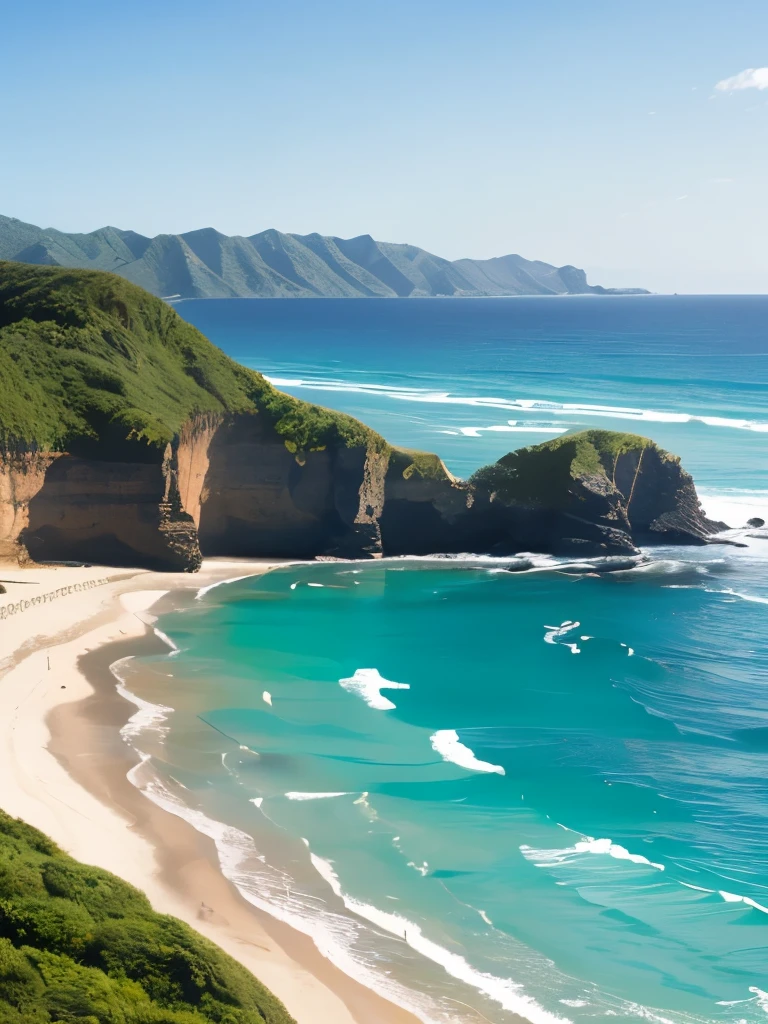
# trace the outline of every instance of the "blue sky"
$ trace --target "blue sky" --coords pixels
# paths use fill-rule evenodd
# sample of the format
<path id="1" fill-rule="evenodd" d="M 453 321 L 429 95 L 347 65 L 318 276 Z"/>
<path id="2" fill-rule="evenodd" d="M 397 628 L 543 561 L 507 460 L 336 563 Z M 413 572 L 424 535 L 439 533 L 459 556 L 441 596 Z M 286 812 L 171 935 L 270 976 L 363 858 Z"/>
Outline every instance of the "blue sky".
<path id="1" fill-rule="evenodd" d="M 448 258 L 493 256 L 513 252 L 559 264 L 586 266 L 594 280 L 610 285 L 635 284 L 666 291 L 768 291 L 766 169 L 768 165 L 768 77 L 747 76 L 718 91 L 716 83 L 768 64 L 768 3 L 750 0 L 731 5 L 708 0 L 539 2 L 508 0 L 401 2 L 263 0 L 133 0 L 122 5 L 91 0 L 37 0 L 3 12 L 0 123 L 0 212 L 46 226 L 86 231 L 109 223 L 154 235 L 211 225 L 227 233 L 248 234 L 270 227 L 413 242 Z"/>

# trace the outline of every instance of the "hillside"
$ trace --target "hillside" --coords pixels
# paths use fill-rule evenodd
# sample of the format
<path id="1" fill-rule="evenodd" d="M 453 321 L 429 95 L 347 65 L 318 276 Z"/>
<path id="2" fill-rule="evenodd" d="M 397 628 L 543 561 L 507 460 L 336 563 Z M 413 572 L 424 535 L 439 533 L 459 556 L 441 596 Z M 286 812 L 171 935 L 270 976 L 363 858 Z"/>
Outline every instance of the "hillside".
<path id="1" fill-rule="evenodd" d="M 192 414 L 260 413 L 294 451 L 317 449 L 330 443 L 374 445 L 385 451 L 383 439 L 351 417 L 321 409 L 277 391 L 261 375 L 234 362 L 166 304 L 117 276 L 78 270 L 0 262 L 0 448 L 28 445 L 55 451 L 85 449 L 102 440 L 134 440 L 159 449 L 170 441 Z"/>
<path id="2" fill-rule="evenodd" d="M 412 245 L 375 241 L 369 234 L 347 239 L 316 234 L 288 234 L 272 229 L 249 236 L 227 236 L 211 228 L 149 238 L 132 231 L 106 227 L 87 234 L 64 233 L 52 228 L 45 229 L 0 215 L 0 259 L 32 264 L 111 271 L 161 297 L 203 298 L 248 297 L 393 297 L 603 294 L 617 291 L 587 284 L 585 272 L 571 266 L 558 267 L 512 255 L 489 260 L 463 259 L 451 262 Z"/>
<path id="3" fill-rule="evenodd" d="M 350 416 L 306 403 L 275 390 L 261 375 L 233 361 L 156 296 L 110 273 L 0 262 L 0 560 L 75 560 L 193 571 L 201 564 L 201 543 L 207 553 L 308 557 L 332 553 L 361 557 L 381 550 L 379 519 L 391 459 L 414 486 L 422 479 L 452 480 L 439 459 L 419 453 L 395 451 L 381 436 Z"/>
<path id="4" fill-rule="evenodd" d="M 178 919 L 154 913 L 145 895 L 106 871 L 79 863 L 62 852 L 42 833 L 0 811 L 0 1020 L 5 1024 L 42 1024 L 77 1021 L 125 1024 L 289 1024 L 294 1021 L 283 1005 L 244 968 Z"/>

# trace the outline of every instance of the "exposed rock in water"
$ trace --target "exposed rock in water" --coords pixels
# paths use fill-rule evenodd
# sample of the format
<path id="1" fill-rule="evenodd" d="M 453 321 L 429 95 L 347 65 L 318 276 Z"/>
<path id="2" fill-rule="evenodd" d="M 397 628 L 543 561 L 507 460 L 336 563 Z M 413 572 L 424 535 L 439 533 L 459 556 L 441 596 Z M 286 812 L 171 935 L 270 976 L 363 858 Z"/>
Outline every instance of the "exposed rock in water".
<path id="1" fill-rule="evenodd" d="M 761 518 L 757 517 L 753 517 L 747 521 L 746 525 L 751 528 L 763 528 L 765 525 L 765 521 Z"/>
<path id="2" fill-rule="evenodd" d="M 636 435 L 591 429 L 508 454 L 498 462 L 477 472 L 470 482 L 476 495 L 472 508 L 489 523 L 495 520 L 496 548 L 522 542 L 523 546 L 565 555 L 634 553 L 638 544 L 705 544 L 713 534 L 728 528 L 725 524 L 708 520 L 701 507 L 691 476 L 681 467 L 679 458 L 665 451 L 650 440 Z"/>

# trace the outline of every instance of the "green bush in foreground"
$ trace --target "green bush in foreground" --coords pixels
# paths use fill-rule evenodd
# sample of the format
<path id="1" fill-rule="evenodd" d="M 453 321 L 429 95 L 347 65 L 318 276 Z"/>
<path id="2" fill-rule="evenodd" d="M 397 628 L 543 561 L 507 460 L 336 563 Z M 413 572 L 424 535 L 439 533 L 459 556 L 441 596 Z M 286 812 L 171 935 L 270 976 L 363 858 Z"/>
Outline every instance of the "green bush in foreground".
<path id="1" fill-rule="evenodd" d="M 0 1024 L 205 1024 L 289 1024 L 293 1020 L 280 1002 L 243 967 L 181 921 L 154 912 L 144 894 L 109 873 L 74 861 L 40 832 L 0 811 Z"/>

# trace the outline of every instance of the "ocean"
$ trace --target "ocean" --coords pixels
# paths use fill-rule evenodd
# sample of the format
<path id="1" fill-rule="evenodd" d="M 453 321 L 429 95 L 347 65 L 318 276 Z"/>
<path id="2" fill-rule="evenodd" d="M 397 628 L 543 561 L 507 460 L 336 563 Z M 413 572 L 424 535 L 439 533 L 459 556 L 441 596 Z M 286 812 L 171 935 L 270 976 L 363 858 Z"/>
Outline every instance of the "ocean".
<path id="1" fill-rule="evenodd" d="M 215 839 L 222 869 L 251 903 L 306 932 L 340 968 L 429 1022 L 649 1020 L 665 1023 L 762 1021 L 768 1009 L 768 531 L 745 527 L 748 517 L 768 515 L 768 297 L 648 297 L 478 300 L 204 300 L 179 303 L 178 311 L 230 354 L 292 394 L 357 415 L 397 444 L 435 451 L 461 477 L 515 448 L 588 426 L 637 431 L 679 455 L 696 480 L 707 514 L 726 521 L 743 547 L 655 548 L 644 567 L 597 578 L 565 575 L 554 558 L 538 557 L 529 573 L 505 574 L 502 561 L 474 557 L 298 564 L 204 590 L 156 624 L 168 653 L 122 660 L 113 667 L 121 692 L 137 706 L 122 736 L 136 752 L 130 779 L 150 797 Z"/>

